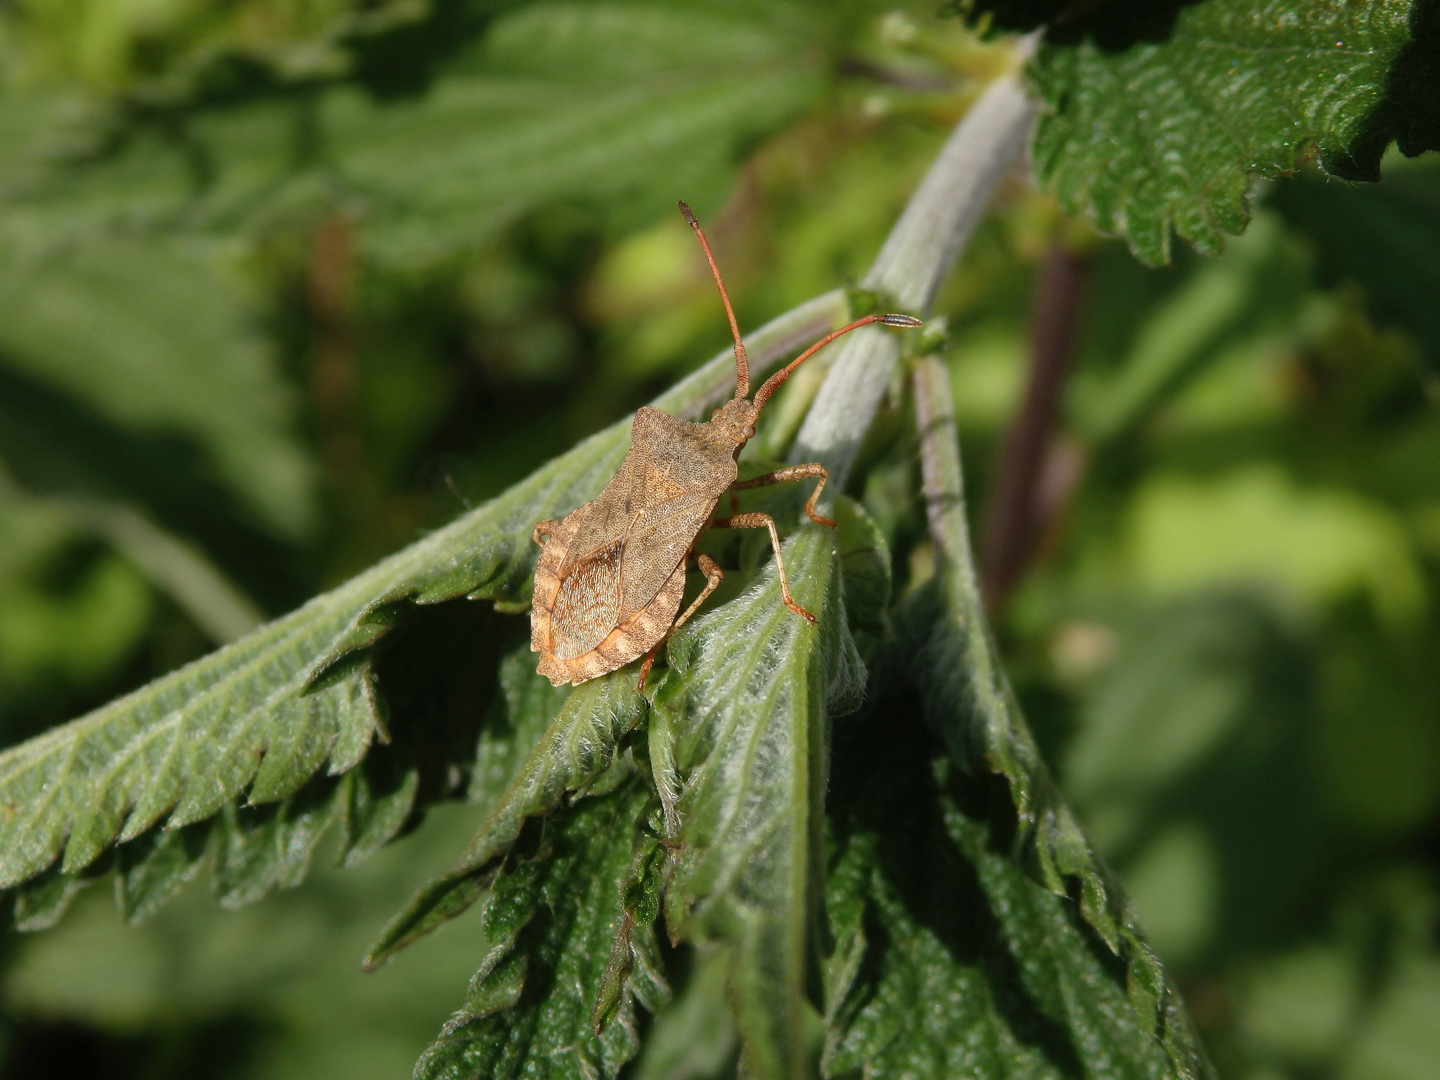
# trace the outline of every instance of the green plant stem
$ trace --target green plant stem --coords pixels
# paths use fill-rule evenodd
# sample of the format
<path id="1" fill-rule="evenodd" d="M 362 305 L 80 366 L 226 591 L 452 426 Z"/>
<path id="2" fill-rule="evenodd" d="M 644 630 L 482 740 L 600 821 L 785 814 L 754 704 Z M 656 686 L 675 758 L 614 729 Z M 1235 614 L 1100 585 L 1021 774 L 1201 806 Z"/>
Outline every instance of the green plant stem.
<path id="1" fill-rule="evenodd" d="M 1034 125 L 1036 110 L 1018 72 L 997 78 L 958 124 L 890 233 L 863 284 L 906 312 L 925 315 L 998 186 L 1019 161 Z M 831 491 L 840 491 L 854 455 L 880 404 L 900 353 L 900 339 L 892 332 L 869 327 L 848 335 L 798 434 L 791 461 L 819 461 L 831 471 Z M 1027 37 L 1016 50 L 1023 56 L 1033 44 Z"/>
<path id="2" fill-rule="evenodd" d="M 84 525 L 113 546 L 157 588 L 164 592 L 215 642 L 223 645 L 247 635 L 265 620 L 263 611 L 200 550 L 165 530 L 125 503 L 88 497 L 56 499 Z"/>
<path id="3" fill-rule="evenodd" d="M 846 298 L 843 290 L 834 289 L 804 302 L 744 336 L 753 381 L 759 381 L 782 360 L 829 331 L 846 314 Z M 734 354 L 728 346 L 708 362 L 652 401 L 653 407 L 693 420 L 704 418 L 707 412 L 732 395 L 735 387 Z"/>

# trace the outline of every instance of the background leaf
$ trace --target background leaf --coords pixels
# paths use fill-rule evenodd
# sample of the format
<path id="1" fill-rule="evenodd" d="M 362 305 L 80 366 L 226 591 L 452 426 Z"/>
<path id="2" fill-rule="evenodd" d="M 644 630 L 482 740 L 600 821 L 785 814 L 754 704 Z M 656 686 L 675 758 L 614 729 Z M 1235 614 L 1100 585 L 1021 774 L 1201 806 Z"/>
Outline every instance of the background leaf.
<path id="1" fill-rule="evenodd" d="M 453 249 L 512 219 L 524 208 L 569 193 L 614 204 L 670 202 L 679 190 L 707 200 L 739 143 L 777 125 L 814 101 L 820 78 L 807 61 L 807 19 L 800 9 L 777 5 L 764 24 L 707 8 L 608 4 L 545 4 L 531 6 L 497 23 L 480 52 L 436 84 L 422 103 L 376 106 L 356 92 L 335 95 L 323 104 L 319 120 L 333 147 L 331 162 L 342 183 L 376 211 L 366 233 L 375 251 L 391 258 L 416 258 Z M 646 178 L 663 177 L 663 191 Z M 397 174 L 397 159 L 410 164 Z"/>
<path id="2" fill-rule="evenodd" d="M 1440 317 L 1428 300 L 1436 288 L 1435 270 L 1426 257 L 1440 214 L 1435 202 L 1434 163 L 1422 161 L 1408 167 L 1397 161 L 1383 184 L 1372 188 L 1321 182 L 1311 176 L 1275 188 L 1272 201 L 1280 213 L 1318 246 L 1322 273 L 1328 283 L 1355 282 L 1364 290 L 1366 300 L 1378 322 L 1402 325 L 1418 339 L 1423 357 L 1433 368 L 1440 360 Z"/>
<path id="3" fill-rule="evenodd" d="M 1272 215 L 1261 215 L 1232 247 L 1232 256 L 1221 263 L 1196 262 L 1170 282 L 1172 291 L 1155 299 L 1138 325 L 1095 327 L 1093 348 L 1099 361 L 1086 377 L 1077 378 L 1071 400 L 1075 423 L 1089 445 L 1099 447 L 1122 439 L 1228 355 L 1260 346 L 1300 322 L 1308 296 L 1308 259 Z M 1111 378 L 1099 376 L 1101 366 L 1111 368 Z"/>
<path id="4" fill-rule="evenodd" d="M 294 538 L 315 525 L 312 466 L 293 435 L 294 401 L 259 333 L 258 319 L 233 279 L 202 254 L 159 243 L 118 242 L 36 257 L 0 247 L 0 363 L 80 400 L 109 422 L 149 434 L 194 442 L 211 461 L 214 472 L 245 499 L 254 513 L 281 534 Z"/>
<path id="5" fill-rule="evenodd" d="M 78 111 L 64 140 L 39 123 L 27 126 L 37 139 L 11 166 L 8 217 L 0 228 L 41 249 L 100 230 L 174 229 L 263 233 L 291 221 L 333 211 L 362 219 L 365 253 L 380 260 L 422 264 L 467 248 L 537 206 L 568 196 L 623 212 L 625 206 L 672 202 L 679 190 L 702 205 L 717 198 L 737 147 L 813 104 L 822 82 L 805 44 L 813 15 L 798 5 L 729 13 L 700 5 L 548 3 L 526 5 L 501 17 L 418 95 L 377 98 L 361 87 L 338 85 L 307 94 L 165 114 L 116 138 L 115 117 L 103 110 Z M 58 111 L 38 97 L 29 107 L 46 117 Z M 662 192 L 646 181 L 664 175 Z"/>

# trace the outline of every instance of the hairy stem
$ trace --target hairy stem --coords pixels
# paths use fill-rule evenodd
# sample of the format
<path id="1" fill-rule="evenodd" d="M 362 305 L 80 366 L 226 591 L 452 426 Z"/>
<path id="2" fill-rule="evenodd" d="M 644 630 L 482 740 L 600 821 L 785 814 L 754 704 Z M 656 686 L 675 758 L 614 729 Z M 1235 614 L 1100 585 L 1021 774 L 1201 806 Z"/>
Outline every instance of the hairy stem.
<path id="1" fill-rule="evenodd" d="M 846 312 L 846 300 L 842 289 L 829 291 L 801 304 L 745 336 L 752 376 L 762 378 L 784 358 L 826 333 Z M 710 410 L 733 394 L 736 377 L 733 350 L 728 346 L 708 362 L 651 402 L 653 407 L 693 420 L 702 418 Z"/>
<path id="2" fill-rule="evenodd" d="M 996 80 L 957 126 L 899 218 L 863 283 L 909 313 L 925 315 L 998 186 L 1023 154 L 1037 111 L 1017 72 Z M 836 492 L 841 489 L 855 453 L 878 408 L 899 356 L 900 341 L 893 332 L 867 327 L 848 336 L 798 435 L 791 461 L 818 461 L 829 468 Z M 1020 54 L 1028 52 L 1030 39 L 1022 39 Z"/>

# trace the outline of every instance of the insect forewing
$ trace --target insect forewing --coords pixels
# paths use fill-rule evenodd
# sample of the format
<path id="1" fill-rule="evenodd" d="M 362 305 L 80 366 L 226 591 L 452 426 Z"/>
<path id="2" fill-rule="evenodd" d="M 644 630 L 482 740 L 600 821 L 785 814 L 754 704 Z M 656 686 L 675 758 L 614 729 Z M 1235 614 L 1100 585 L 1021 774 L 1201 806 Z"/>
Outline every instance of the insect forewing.
<path id="1" fill-rule="evenodd" d="M 672 573 L 685 557 L 716 505 L 716 499 L 706 494 L 685 494 L 648 508 L 637 517 L 626 534 L 624 544 L 627 555 L 622 560 L 620 618 L 626 619 L 650 603 Z"/>
<path id="2" fill-rule="evenodd" d="M 573 659 L 595 648 L 615 626 L 618 620 L 620 603 L 620 580 L 623 543 L 618 537 L 612 544 L 579 562 L 562 581 L 553 605 L 551 620 L 554 654 L 560 659 Z"/>

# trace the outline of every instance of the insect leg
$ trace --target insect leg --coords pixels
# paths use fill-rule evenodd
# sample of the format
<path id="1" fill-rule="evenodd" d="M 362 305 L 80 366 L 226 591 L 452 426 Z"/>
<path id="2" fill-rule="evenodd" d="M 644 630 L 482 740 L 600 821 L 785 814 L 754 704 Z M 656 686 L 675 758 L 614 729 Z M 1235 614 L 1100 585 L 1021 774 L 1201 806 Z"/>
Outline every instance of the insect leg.
<path id="1" fill-rule="evenodd" d="M 731 486 L 732 496 L 732 514 L 735 507 L 733 491 L 755 488 L 789 481 L 819 477 L 819 481 L 806 503 L 803 510 L 809 518 L 816 523 L 832 527 L 837 526 L 835 521 L 817 514 L 815 510 L 818 499 L 828 479 L 828 471 L 822 464 L 814 463 L 786 467 L 748 480 L 737 482 Z"/>
<path id="2" fill-rule="evenodd" d="M 686 622 L 723 581 L 723 573 L 720 568 L 708 555 L 700 554 L 697 558 L 698 567 L 706 578 L 706 584 L 688 607 L 674 622 L 661 640 L 654 645 L 647 654 L 642 665 L 637 691 L 642 693 L 648 675 L 658 651 L 668 638 Z"/>
<path id="3" fill-rule="evenodd" d="M 553 534 L 556 527 L 561 524 L 561 520 L 545 520 L 536 524 L 532 533 L 532 539 L 534 543 L 543 547 L 545 542 L 541 540 L 541 536 L 549 536 Z"/>
<path id="4" fill-rule="evenodd" d="M 727 518 L 712 519 L 711 528 L 766 528 L 769 532 L 776 563 L 784 604 L 793 612 L 813 624 L 816 620 L 814 616 L 794 601 L 789 590 L 781 552 L 781 545 L 773 518 L 767 513 L 754 512 L 735 515 Z"/>
<path id="5" fill-rule="evenodd" d="M 721 583 L 724 575 L 719 566 L 708 555 L 700 554 L 697 558 L 698 568 L 706 578 L 706 584 L 688 607 L 676 620 L 667 634 L 667 638 L 682 626 L 696 611 Z"/>

